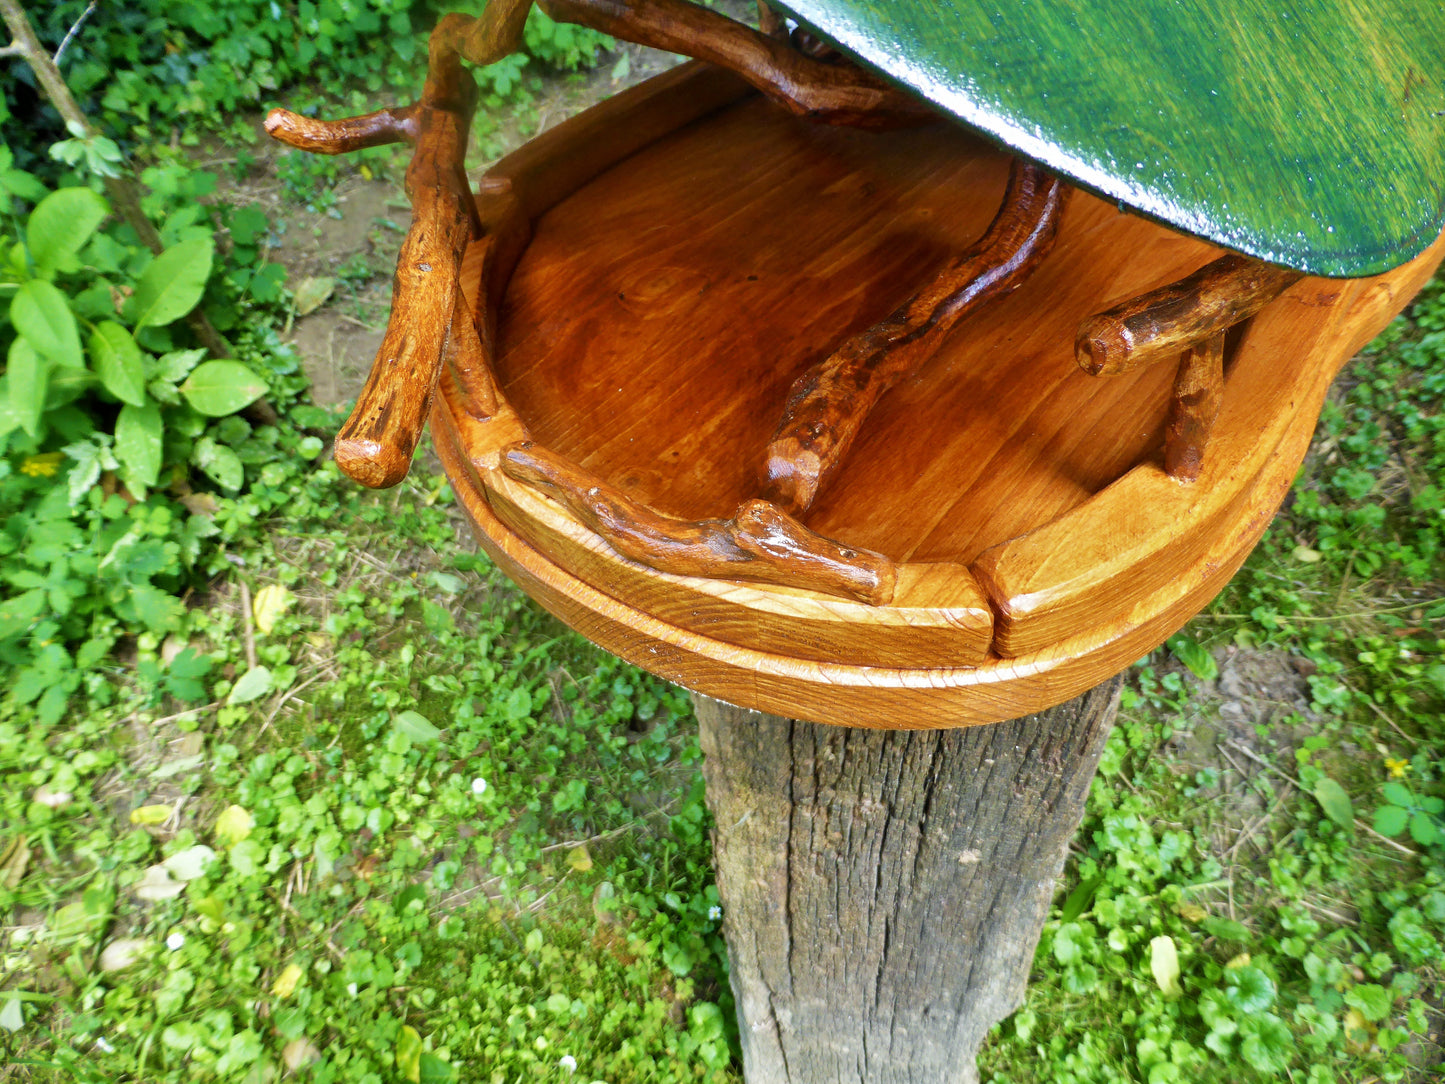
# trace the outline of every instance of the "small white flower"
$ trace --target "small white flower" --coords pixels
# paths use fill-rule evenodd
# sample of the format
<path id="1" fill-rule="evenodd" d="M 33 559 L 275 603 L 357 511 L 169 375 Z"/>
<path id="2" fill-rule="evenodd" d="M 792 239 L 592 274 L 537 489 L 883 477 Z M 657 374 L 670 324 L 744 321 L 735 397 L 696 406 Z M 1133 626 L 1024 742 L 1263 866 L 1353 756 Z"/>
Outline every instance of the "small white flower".
<path id="1" fill-rule="evenodd" d="M 99 1036 L 94 1043 L 95 1048 L 106 1054 L 114 1053 L 114 1047 L 105 1039 Z"/>
<path id="2" fill-rule="evenodd" d="M 167 947 L 172 951 L 178 950 L 185 944 L 185 936 L 179 932 L 173 932 L 167 937 L 166 942 Z"/>
<path id="3" fill-rule="evenodd" d="M 353 982 L 347 985 L 347 991 L 352 997 L 356 997 L 358 993 L 358 987 L 357 983 Z"/>
<path id="4" fill-rule="evenodd" d="M 476 795 L 482 795 L 486 790 L 488 785 L 485 779 L 479 777 L 472 780 L 471 787 L 472 792 Z"/>
<path id="5" fill-rule="evenodd" d="M 570 1073 L 575 1073 L 577 1066 L 576 1058 L 569 1054 L 560 1058 L 558 1063 L 560 1067 L 566 1070 Z"/>
<path id="6" fill-rule="evenodd" d="M 721 907 L 717 905 L 712 905 L 708 911 L 708 919 L 711 921 L 718 921 L 722 916 L 722 911 Z"/>

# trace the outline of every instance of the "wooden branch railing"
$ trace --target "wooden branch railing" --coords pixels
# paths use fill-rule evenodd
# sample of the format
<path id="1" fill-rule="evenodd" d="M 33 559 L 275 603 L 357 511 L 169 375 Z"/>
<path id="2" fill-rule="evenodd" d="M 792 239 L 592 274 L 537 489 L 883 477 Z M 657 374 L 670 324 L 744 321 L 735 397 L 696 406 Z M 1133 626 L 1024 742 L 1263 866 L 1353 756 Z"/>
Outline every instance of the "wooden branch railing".
<path id="1" fill-rule="evenodd" d="M 503 451 L 501 469 L 512 479 L 548 490 L 570 511 L 623 556 L 656 569 L 679 575 L 742 579 L 845 596 L 876 605 L 891 601 L 896 583 L 896 571 L 890 559 L 870 551 L 847 547 L 813 532 L 766 500 L 745 500 L 731 520 L 684 521 L 660 515 L 554 453 L 531 443 L 515 443 Z"/>
<path id="2" fill-rule="evenodd" d="M 334 457 L 350 477 L 370 487 L 394 486 L 406 476 L 427 418 L 457 307 L 461 261 L 469 243 L 481 232 L 464 169 L 464 160 L 477 93 L 475 82 L 462 68 L 455 38 L 474 22 L 462 15 L 447 15 L 430 38 L 428 72 L 420 104 L 336 122 L 318 122 L 284 110 L 273 110 L 266 119 L 266 129 L 273 137 L 304 150 L 332 154 L 385 143 L 410 142 L 416 147 L 404 181 L 414 217 L 399 255 L 394 279 L 392 312 L 383 342 L 350 417 L 337 434 Z"/>
<path id="3" fill-rule="evenodd" d="M 1084 371 L 1097 376 L 1117 375 L 1166 360 L 1178 364 L 1166 431 L 1165 470 L 1181 483 L 1198 479 L 1208 439 L 1223 399 L 1223 358 L 1225 333 L 1250 317 L 1304 276 L 1300 273 L 1239 255 L 1226 255 L 1188 276 L 1086 319 L 1080 326 L 1075 346 L 1076 360 Z"/>
<path id="4" fill-rule="evenodd" d="M 688 0 L 539 0 L 539 5 L 554 20 L 584 25 L 639 44 L 692 56 L 736 72 L 757 89 L 798 114 L 820 122 L 873 129 L 917 125 L 937 119 L 937 113 L 924 102 L 850 63 L 827 63 L 801 53 L 784 40 L 756 30 Z"/>
<path id="5" fill-rule="evenodd" d="M 480 241 L 487 282 L 499 242 L 510 251 L 518 238 L 487 235 L 463 170 L 476 89 L 461 62 L 490 63 L 518 47 L 529 0 L 492 0 L 478 19 L 447 15 L 430 37 L 427 78 L 420 103 L 333 122 L 315 121 L 278 109 L 265 122 L 270 135 L 299 148 L 329 155 L 399 141 L 415 146 L 405 181 L 414 216 L 398 260 L 391 319 L 371 373 L 336 441 L 336 461 L 349 476 L 374 488 L 398 483 L 409 469 L 443 366 L 450 366 L 476 417 L 499 434 L 488 465 L 515 481 L 544 489 L 623 556 L 665 572 L 753 580 L 883 604 L 892 599 L 897 573 L 889 558 L 822 538 L 795 519 L 842 457 L 876 401 L 898 377 L 924 360 L 965 313 L 1013 289 L 1046 253 L 1054 237 L 1065 191 L 1061 182 L 1032 166 L 1015 166 L 1001 210 L 984 237 L 892 316 L 848 343 L 796 385 L 771 450 L 763 499 L 743 501 L 731 519 L 687 522 L 662 516 L 533 442 L 502 396 L 491 368 L 492 310 L 484 304 L 480 326 L 460 287 L 461 262 L 469 246 Z M 847 63 L 815 59 L 781 37 L 782 23 L 772 20 L 770 37 L 684 0 L 541 0 L 553 19 L 581 23 L 630 40 L 698 56 L 739 72 L 746 80 L 795 112 L 819 121 L 873 128 L 920 123 L 934 117 L 930 108 Z"/>
<path id="6" fill-rule="evenodd" d="M 1015 161 L 1000 209 L 982 238 L 953 261 L 925 287 L 884 319 L 851 339 L 829 357 L 806 371 L 792 386 L 781 420 L 767 447 L 761 475 L 762 495 L 796 516 L 808 509 L 829 476 L 837 469 L 877 401 L 895 382 L 930 358 L 959 320 L 985 303 L 1007 295 L 1026 279 L 1052 248 L 1068 189 L 1058 178 L 1031 164 Z"/>

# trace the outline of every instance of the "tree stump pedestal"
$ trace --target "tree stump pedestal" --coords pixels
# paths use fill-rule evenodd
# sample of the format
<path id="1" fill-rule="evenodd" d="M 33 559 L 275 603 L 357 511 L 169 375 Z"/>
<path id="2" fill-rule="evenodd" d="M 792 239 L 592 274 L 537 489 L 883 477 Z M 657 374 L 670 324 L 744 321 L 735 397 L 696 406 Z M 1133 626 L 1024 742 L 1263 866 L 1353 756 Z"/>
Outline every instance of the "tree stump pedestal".
<path id="1" fill-rule="evenodd" d="M 1121 679 L 1116 678 L 1078 698 L 1038 714 L 989 726 L 948 730 L 863 730 L 792 721 L 695 696 L 714 831 L 716 866 L 748 1084 L 957 1084 L 977 1081 L 976 1051 L 990 1028 L 1021 1005 L 1035 949 L 1070 840 L 1081 821 L 1088 790 L 1116 712 Z"/>

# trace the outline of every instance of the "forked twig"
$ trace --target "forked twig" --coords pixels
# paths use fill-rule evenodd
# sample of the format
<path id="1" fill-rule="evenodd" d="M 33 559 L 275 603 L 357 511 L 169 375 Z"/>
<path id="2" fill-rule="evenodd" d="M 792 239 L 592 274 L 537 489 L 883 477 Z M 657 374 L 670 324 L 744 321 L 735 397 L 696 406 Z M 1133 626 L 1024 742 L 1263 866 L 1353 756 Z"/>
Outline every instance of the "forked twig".
<path id="1" fill-rule="evenodd" d="M 512 479 L 547 490 L 622 556 L 672 574 L 749 580 L 845 596 L 876 605 L 891 601 L 896 583 L 896 569 L 888 558 L 870 551 L 847 547 L 813 532 L 765 500 L 745 501 L 731 520 L 684 521 L 660 515 L 555 453 L 530 443 L 516 443 L 503 450 L 500 469 Z"/>
<path id="2" fill-rule="evenodd" d="M 806 371 L 792 386 L 782 418 L 768 445 L 761 480 L 763 495 L 794 515 L 809 508 L 828 476 L 837 468 L 878 399 L 901 378 L 929 358 L 960 319 L 986 302 L 1005 296 L 1022 283 L 1053 246 L 1068 188 L 1057 178 L 1031 163 L 1015 160 L 1000 210 L 981 239 L 949 264 L 930 283 L 883 320 L 849 340 L 829 357 Z"/>

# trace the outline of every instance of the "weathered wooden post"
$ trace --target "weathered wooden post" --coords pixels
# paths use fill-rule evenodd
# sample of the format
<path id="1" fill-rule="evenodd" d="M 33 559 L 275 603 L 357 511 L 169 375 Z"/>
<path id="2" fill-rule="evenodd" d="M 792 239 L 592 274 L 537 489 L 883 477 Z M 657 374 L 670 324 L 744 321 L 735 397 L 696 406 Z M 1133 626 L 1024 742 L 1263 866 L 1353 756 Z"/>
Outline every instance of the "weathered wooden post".
<path id="1" fill-rule="evenodd" d="M 369 486 L 401 480 L 428 416 L 440 457 L 489 554 L 545 607 L 619 655 L 695 690 L 749 1084 L 971 1080 L 982 1035 L 1018 1003 L 1055 880 L 1113 716 L 1120 670 L 1165 639 L 1224 585 L 1262 533 L 1302 459 L 1326 389 L 1341 364 L 1400 309 L 1441 260 L 1441 134 L 1442 87 L 1417 75 L 1445 70 L 1445 17 L 1386 2 L 1373 49 L 1282 53 L 1276 14 L 1241 1 L 1150 19 L 1110 4 L 999 28 L 985 4 L 804 0 L 763 10 L 759 32 L 684 0 L 541 0 L 551 16 L 703 59 L 626 92 L 540 136 L 468 186 L 462 166 L 475 91 L 460 62 L 489 63 L 515 48 L 531 0 L 493 0 L 480 19 L 448 15 L 432 36 L 427 84 L 419 104 L 330 124 L 276 111 L 267 128 L 291 144 L 329 153 L 403 139 L 417 147 L 406 181 L 416 215 L 398 264 L 393 318 L 371 377 L 335 446 L 342 468 Z M 1251 127 L 1258 102 L 1296 109 L 1294 127 Z M 1351 196 L 1363 163 L 1390 174 L 1390 190 Z M 983 129 L 1018 153 L 1014 158 L 950 119 Z M 1311 41 L 1345 34 L 1343 12 Z"/>

